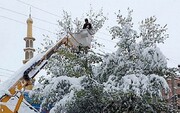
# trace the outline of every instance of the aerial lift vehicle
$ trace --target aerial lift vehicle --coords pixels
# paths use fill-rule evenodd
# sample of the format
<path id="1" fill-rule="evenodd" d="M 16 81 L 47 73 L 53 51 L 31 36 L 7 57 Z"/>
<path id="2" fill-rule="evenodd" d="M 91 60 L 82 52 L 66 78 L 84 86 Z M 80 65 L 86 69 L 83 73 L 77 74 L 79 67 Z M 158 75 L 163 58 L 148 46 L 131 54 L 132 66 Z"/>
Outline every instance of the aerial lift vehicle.
<path id="1" fill-rule="evenodd" d="M 71 33 L 69 32 L 64 35 L 56 44 L 46 51 L 42 53 L 40 53 L 31 59 L 25 64 L 15 73 L 14 72 L 14 77 L 12 77 L 12 79 L 7 82 L 9 83 L 4 83 L 3 88 L 4 89 L 0 89 L 0 113 L 18 113 L 20 107 L 24 97 L 23 95 L 23 91 L 24 91 L 26 86 L 31 85 L 32 83 L 33 78 L 37 75 L 42 68 L 47 64 L 48 60 L 51 56 L 52 55 L 57 52 L 58 48 L 63 45 L 64 45 L 71 48 L 72 49 L 76 49 L 78 52 L 79 46 L 81 46 L 89 49 L 91 45 L 92 37 L 92 35 L 88 32 L 89 31 L 85 29 L 78 33 Z M 7 103 L 15 96 L 18 97 L 18 100 L 14 108 L 10 108 Z"/>

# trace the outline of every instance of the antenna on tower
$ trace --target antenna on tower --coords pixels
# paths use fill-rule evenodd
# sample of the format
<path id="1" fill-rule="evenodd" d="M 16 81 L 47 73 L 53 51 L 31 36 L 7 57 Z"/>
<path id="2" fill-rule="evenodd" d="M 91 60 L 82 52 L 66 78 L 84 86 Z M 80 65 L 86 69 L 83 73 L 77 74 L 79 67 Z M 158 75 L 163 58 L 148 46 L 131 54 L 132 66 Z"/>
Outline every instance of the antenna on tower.
<path id="1" fill-rule="evenodd" d="M 31 5 L 30 8 L 29 17 L 31 17 Z"/>

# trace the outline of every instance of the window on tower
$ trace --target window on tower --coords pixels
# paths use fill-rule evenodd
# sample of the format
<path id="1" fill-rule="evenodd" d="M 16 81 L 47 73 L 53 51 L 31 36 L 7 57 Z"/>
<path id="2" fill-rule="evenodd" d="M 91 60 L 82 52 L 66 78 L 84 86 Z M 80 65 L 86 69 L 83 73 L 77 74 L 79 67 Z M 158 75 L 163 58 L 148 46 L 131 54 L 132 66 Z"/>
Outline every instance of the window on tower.
<path id="1" fill-rule="evenodd" d="M 25 59 L 29 59 L 29 52 L 27 50 L 25 53 Z"/>
<path id="2" fill-rule="evenodd" d="M 30 58 L 34 57 L 33 56 L 33 54 L 32 50 L 29 54 Z"/>
<path id="3" fill-rule="evenodd" d="M 34 48 L 33 47 L 33 42 L 34 41 L 30 40 L 30 47 Z"/>
<path id="4" fill-rule="evenodd" d="M 29 40 L 26 40 L 26 47 L 29 47 Z"/>

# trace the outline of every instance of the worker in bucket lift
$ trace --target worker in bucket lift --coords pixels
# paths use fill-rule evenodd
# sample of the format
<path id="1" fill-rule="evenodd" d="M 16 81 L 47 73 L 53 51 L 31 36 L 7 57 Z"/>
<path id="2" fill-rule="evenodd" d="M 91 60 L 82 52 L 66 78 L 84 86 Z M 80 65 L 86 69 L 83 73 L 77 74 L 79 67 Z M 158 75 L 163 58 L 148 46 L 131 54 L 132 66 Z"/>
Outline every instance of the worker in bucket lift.
<path id="1" fill-rule="evenodd" d="M 89 22 L 87 18 L 85 20 L 85 24 L 83 25 L 83 29 L 87 29 L 87 31 L 88 31 L 90 35 L 94 35 L 93 29 L 92 28 L 92 24 L 90 23 Z"/>
<path id="2" fill-rule="evenodd" d="M 87 29 L 91 30 L 92 28 L 91 22 L 90 24 L 87 18 L 85 20 L 85 24 L 83 25 L 83 29 Z"/>
<path id="3" fill-rule="evenodd" d="M 90 24 L 87 18 L 85 20 L 85 24 L 83 25 L 83 29 L 86 29 L 89 33 L 91 36 L 92 27 L 91 22 Z M 79 54 L 81 50 L 85 50 L 84 51 L 86 54 L 89 47 L 88 46 L 86 47 L 81 46 L 83 45 L 79 45 L 78 48 L 78 52 L 77 53 Z"/>

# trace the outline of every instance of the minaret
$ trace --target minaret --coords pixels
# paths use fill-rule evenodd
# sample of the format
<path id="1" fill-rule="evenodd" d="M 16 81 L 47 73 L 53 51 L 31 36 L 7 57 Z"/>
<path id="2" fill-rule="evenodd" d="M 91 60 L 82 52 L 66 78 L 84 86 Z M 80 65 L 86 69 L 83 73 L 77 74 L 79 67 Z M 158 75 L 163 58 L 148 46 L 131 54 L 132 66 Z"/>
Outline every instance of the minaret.
<path id="1" fill-rule="evenodd" d="M 24 64 L 30 60 L 32 58 L 35 51 L 35 49 L 33 47 L 33 41 L 35 41 L 35 38 L 32 37 L 32 27 L 33 21 L 31 17 L 31 14 L 29 14 L 29 17 L 26 22 L 27 22 L 27 37 L 24 38 L 24 39 L 26 43 L 25 50 L 24 48 L 25 55 L 25 59 L 23 60 L 23 64 Z"/>

